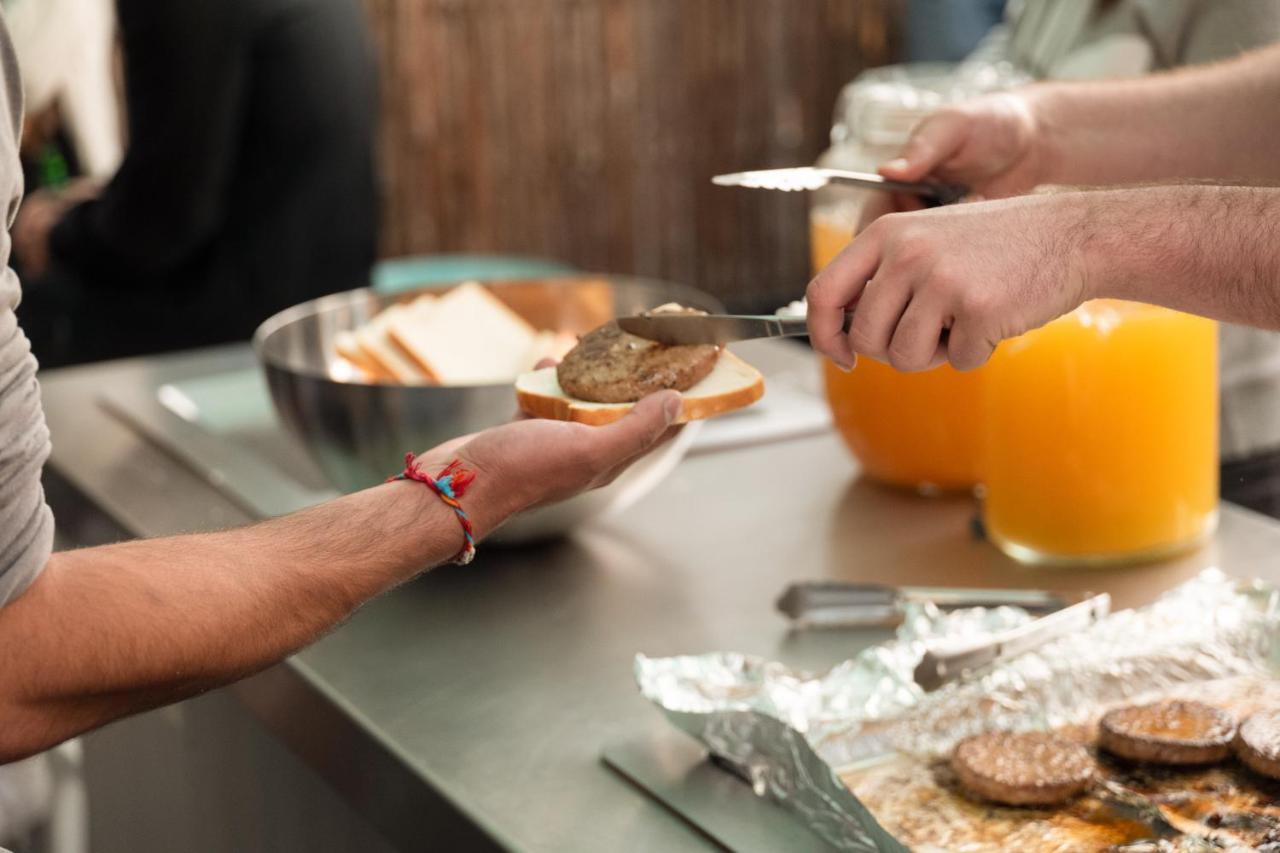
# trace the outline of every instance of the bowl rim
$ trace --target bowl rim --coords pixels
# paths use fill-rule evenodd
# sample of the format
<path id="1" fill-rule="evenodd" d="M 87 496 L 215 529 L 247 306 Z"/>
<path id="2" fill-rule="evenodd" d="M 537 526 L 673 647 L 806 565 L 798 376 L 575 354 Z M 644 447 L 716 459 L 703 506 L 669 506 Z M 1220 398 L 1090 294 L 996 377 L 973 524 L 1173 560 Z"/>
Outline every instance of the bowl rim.
<path id="1" fill-rule="evenodd" d="M 253 335 L 251 344 L 260 367 L 286 372 L 291 375 L 338 385 L 369 388 L 475 389 L 508 386 L 510 382 L 467 385 L 409 385 L 392 381 L 335 380 L 327 371 L 313 367 L 297 367 L 267 353 L 267 342 L 277 332 L 298 321 L 346 306 L 362 298 L 375 300 L 381 308 L 394 303 L 409 301 L 427 293 L 447 290 L 475 280 L 460 279 L 455 281 L 433 283 L 417 288 L 383 294 L 375 292 L 371 286 L 333 293 L 302 302 L 279 311 L 260 323 Z M 697 297 L 716 312 L 724 312 L 723 303 L 712 294 L 689 285 L 653 277 L 606 273 L 575 272 L 562 275 L 477 281 L 482 286 L 530 285 L 595 281 L 606 281 L 613 285 L 631 285 L 654 286 L 686 292 Z"/>

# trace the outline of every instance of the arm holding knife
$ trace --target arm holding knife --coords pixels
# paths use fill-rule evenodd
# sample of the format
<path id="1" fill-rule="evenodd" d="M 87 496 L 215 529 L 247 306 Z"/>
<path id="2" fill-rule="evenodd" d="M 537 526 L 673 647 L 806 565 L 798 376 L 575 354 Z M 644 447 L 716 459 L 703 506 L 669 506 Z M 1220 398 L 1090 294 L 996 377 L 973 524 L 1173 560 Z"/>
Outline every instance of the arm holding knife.
<path id="1" fill-rule="evenodd" d="M 1280 190 L 1265 185 L 1280 181 L 1280 161 L 1271 142 L 1280 131 L 1280 48 L 1268 48 L 1225 63 L 1128 82 L 1041 85 L 945 110 L 920 125 L 900 158 L 882 167 L 886 177 L 910 182 L 925 178 L 966 184 L 980 195 L 997 200 L 885 216 L 872 223 L 808 286 L 809 330 L 815 346 L 842 366 L 851 366 L 856 353 L 886 361 L 901 370 L 923 370 L 946 361 L 963 370 L 984 364 L 998 342 L 1042 325 L 1092 298 L 1111 297 L 1148 302 L 1251 326 L 1280 327 Z M 1205 180 L 1258 183 L 1258 187 L 1198 183 L 1050 193 L 1002 199 L 1047 184 Z M 847 333 L 841 332 L 846 308 L 855 315 Z"/>

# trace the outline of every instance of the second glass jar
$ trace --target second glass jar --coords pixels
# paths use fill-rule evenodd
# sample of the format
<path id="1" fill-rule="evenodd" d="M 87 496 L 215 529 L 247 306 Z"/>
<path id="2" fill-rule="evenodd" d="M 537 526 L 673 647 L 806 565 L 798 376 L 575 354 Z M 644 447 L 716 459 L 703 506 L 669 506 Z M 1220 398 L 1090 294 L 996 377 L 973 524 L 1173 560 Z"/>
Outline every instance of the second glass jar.
<path id="1" fill-rule="evenodd" d="M 981 370 L 963 374 L 945 365 L 923 373 L 903 374 L 885 364 L 865 358 L 847 375 L 829 362 L 823 363 L 826 392 L 837 428 L 867 475 L 879 481 L 925 493 L 971 489 L 979 482 Z M 899 153 L 914 126 L 937 107 L 1009 85 L 1019 79 L 999 67 L 972 66 L 960 71 L 948 65 L 891 66 L 867 72 L 845 88 L 836 112 L 831 148 L 819 159 L 820 166 L 870 172 Z M 810 237 L 814 272 L 828 264 L 853 237 L 868 205 L 885 203 L 885 195 L 831 184 L 813 195 L 810 216 Z"/>
<path id="2" fill-rule="evenodd" d="M 988 537 L 1007 554 L 1028 563 L 1107 564 L 1154 558 L 1187 549 L 1213 532 L 1218 501 L 1218 432 L 1217 328 L 1215 322 L 1159 307 L 1108 300 L 1089 303 L 1039 329 L 1002 343 L 984 370 L 984 519 Z"/>

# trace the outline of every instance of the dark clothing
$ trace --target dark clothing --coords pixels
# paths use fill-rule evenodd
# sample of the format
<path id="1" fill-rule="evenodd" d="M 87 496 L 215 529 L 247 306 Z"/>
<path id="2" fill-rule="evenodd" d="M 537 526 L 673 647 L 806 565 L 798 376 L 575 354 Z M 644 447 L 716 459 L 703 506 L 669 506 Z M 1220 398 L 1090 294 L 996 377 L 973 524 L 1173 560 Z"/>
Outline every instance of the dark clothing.
<path id="1" fill-rule="evenodd" d="M 1221 496 L 1223 500 L 1238 504 L 1280 520 L 1280 450 L 1256 454 L 1244 459 L 1223 462 L 1220 469 Z"/>
<path id="2" fill-rule="evenodd" d="M 129 138 L 124 163 L 100 197 L 72 209 L 51 234 L 54 269 L 47 281 L 28 282 L 20 315 L 45 366 L 249 338 L 259 322 L 278 310 L 322 294 L 365 285 L 374 258 L 376 202 L 373 149 L 376 110 L 373 62 L 359 0 L 119 0 Z"/>

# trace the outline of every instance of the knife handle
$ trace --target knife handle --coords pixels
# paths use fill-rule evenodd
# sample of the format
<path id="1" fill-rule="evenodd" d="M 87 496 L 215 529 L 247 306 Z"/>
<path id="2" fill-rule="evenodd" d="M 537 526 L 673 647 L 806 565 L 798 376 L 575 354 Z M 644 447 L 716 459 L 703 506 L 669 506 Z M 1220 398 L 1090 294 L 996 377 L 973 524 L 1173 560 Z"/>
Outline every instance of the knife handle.
<path id="1" fill-rule="evenodd" d="M 911 185 L 906 189 L 898 190 L 913 194 L 920 198 L 923 204 L 929 208 L 953 204 L 958 202 L 969 194 L 969 189 L 962 185 L 956 185 L 928 182 L 923 182 L 918 184 Z"/>
<path id="2" fill-rule="evenodd" d="M 867 174 L 842 170 L 830 169 L 819 171 L 826 175 L 829 180 L 863 186 L 873 185 L 873 188 L 916 196 L 929 208 L 957 203 L 969 194 L 969 188 L 961 185 L 930 181 L 909 182 L 885 178 L 877 174 Z"/>
<path id="3" fill-rule="evenodd" d="M 808 335 L 807 324 L 807 319 L 799 317 L 780 317 L 778 321 L 783 337 L 802 337 Z M 853 320 L 853 311 L 845 311 L 842 326 L 842 333 L 848 334 Z"/>

